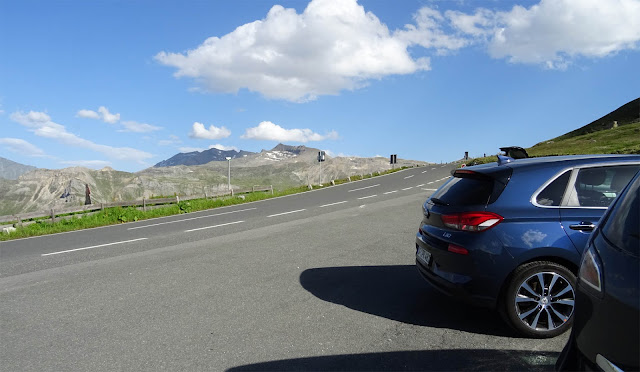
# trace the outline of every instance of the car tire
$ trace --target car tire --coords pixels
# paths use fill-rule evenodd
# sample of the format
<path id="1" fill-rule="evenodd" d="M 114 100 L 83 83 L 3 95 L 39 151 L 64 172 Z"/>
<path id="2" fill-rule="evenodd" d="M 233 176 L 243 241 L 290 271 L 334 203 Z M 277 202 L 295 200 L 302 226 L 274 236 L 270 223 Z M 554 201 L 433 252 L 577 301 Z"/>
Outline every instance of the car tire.
<path id="1" fill-rule="evenodd" d="M 502 299 L 503 313 L 507 321 L 517 332 L 526 337 L 539 338 L 554 337 L 563 333 L 570 329 L 574 316 L 576 277 L 570 270 L 563 266 L 553 262 L 543 261 L 538 261 L 525 264 L 517 268 L 514 272 Z"/>

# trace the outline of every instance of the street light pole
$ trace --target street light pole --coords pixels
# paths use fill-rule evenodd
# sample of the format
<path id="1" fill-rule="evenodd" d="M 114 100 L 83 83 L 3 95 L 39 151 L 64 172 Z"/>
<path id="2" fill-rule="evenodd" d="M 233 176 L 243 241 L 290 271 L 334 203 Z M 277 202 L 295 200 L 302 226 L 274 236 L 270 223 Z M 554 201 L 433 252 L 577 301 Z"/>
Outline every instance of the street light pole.
<path id="1" fill-rule="evenodd" d="M 231 192 L 230 174 L 230 160 L 233 158 L 229 157 L 226 157 L 226 159 L 228 162 L 228 190 Z"/>

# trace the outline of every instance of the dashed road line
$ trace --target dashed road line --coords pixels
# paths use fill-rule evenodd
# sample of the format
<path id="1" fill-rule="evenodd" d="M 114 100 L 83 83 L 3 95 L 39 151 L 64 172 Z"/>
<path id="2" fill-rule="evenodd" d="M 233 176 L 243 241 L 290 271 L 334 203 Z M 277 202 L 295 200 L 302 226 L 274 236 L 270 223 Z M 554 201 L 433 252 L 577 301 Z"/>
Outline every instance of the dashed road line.
<path id="1" fill-rule="evenodd" d="M 423 184 L 419 184 L 421 185 L 417 185 L 416 187 L 421 187 L 425 185 Z"/>
<path id="2" fill-rule="evenodd" d="M 78 251 L 91 249 L 108 246 L 129 243 L 148 239 L 149 238 L 138 238 L 138 239 L 109 243 L 92 246 L 62 251 L 44 254 L 41 255 L 42 257 L 47 256 Z"/>
<path id="3" fill-rule="evenodd" d="M 267 216 L 267 218 L 269 218 L 284 215 L 300 212 L 307 210 L 305 209 L 299 209 L 301 210 L 297 210 L 285 212 L 271 215 Z"/>
<path id="4" fill-rule="evenodd" d="M 406 187 L 408 188 L 403 188 L 402 191 L 405 191 L 414 188 L 412 187 Z"/>
<path id="5" fill-rule="evenodd" d="M 404 179 L 408 179 L 414 177 L 414 175 L 410 175 L 406 177 L 404 177 Z"/>
<path id="6" fill-rule="evenodd" d="M 340 202 L 339 202 L 327 204 L 320 206 L 320 208 L 322 208 L 330 206 L 337 205 L 349 202 L 347 201 L 342 201 Z"/>
<path id="7" fill-rule="evenodd" d="M 376 195 L 371 195 L 369 196 L 368 196 L 357 198 L 359 200 L 371 198 L 378 196 Z"/>
<path id="8" fill-rule="evenodd" d="M 428 188 L 424 188 L 421 190 L 428 191 L 435 191 L 438 189 Z"/>
<path id="9" fill-rule="evenodd" d="M 226 223 L 212 226 L 210 226 L 186 230 L 184 231 L 187 232 L 197 231 L 201 230 L 215 228 L 230 225 L 242 223 L 245 221 L 237 221 L 235 222 Z"/>
<path id="10" fill-rule="evenodd" d="M 255 210 L 258 208 L 249 208 L 247 209 L 227 212 L 210 215 L 194 217 L 173 221 L 164 222 L 135 227 L 129 228 L 126 230 L 132 230 L 139 229 L 156 226 L 175 223 L 186 221 L 194 220 L 198 219 L 218 216 L 235 213 L 253 210 Z"/>
<path id="11" fill-rule="evenodd" d="M 397 190 L 393 190 L 395 191 L 384 192 L 383 194 L 385 195 L 395 193 L 399 191 Z"/>
<path id="12" fill-rule="evenodd" d="M 377 185 L 373 185 L 365 187 L 349 190 L 347 191 L 350 192 L 351 192 L 363 190 L 379 186 L 381 184 L 375 184 Z"/>

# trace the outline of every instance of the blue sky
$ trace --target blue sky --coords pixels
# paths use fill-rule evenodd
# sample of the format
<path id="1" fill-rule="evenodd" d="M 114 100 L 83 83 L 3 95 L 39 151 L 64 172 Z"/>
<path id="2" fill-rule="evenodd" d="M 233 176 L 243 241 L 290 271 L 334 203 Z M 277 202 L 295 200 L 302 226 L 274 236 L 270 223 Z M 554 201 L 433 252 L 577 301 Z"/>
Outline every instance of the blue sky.
<path id="1" fill-rule="evenodd" d="M 640 0 L 582 0 L 522 1 L 338 0 L 289 1 L 255 0 L 211 1 L 24 1 L 5 1 L 0 4 L 0 156 L 25 164 L 54 169 L 78 165 L 97 169 L 107 166 L 126 171 L 138 171 L 181 152 L 217 148 L 259 151 L 283 143 L 320 148 L 335 156 L 387 156 L 393 153 L 402 158 L 436 162 L 458 160 L 467 151 L 473 156 L 496 153 L 499 146 L 516 145 L 527 147 L 582 126 L 640 96 Z"/>

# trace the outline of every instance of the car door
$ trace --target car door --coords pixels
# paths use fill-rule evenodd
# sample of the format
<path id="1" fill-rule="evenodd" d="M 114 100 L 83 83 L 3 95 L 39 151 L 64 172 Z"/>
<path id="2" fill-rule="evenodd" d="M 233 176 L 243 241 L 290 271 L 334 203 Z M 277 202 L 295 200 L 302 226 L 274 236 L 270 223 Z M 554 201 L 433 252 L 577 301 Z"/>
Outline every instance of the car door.
<path id="1" fill-rule="evenodd" d="M 640 168 L 640 164 L 614 164 L 604 165 L 600 165 L 575 168 L 572 173 L 568 188 L 563 200 L 560 212 L 561 225 L 580 254 L 583 250 L 591 233 L 610 204 L 633 177 Z"/>

